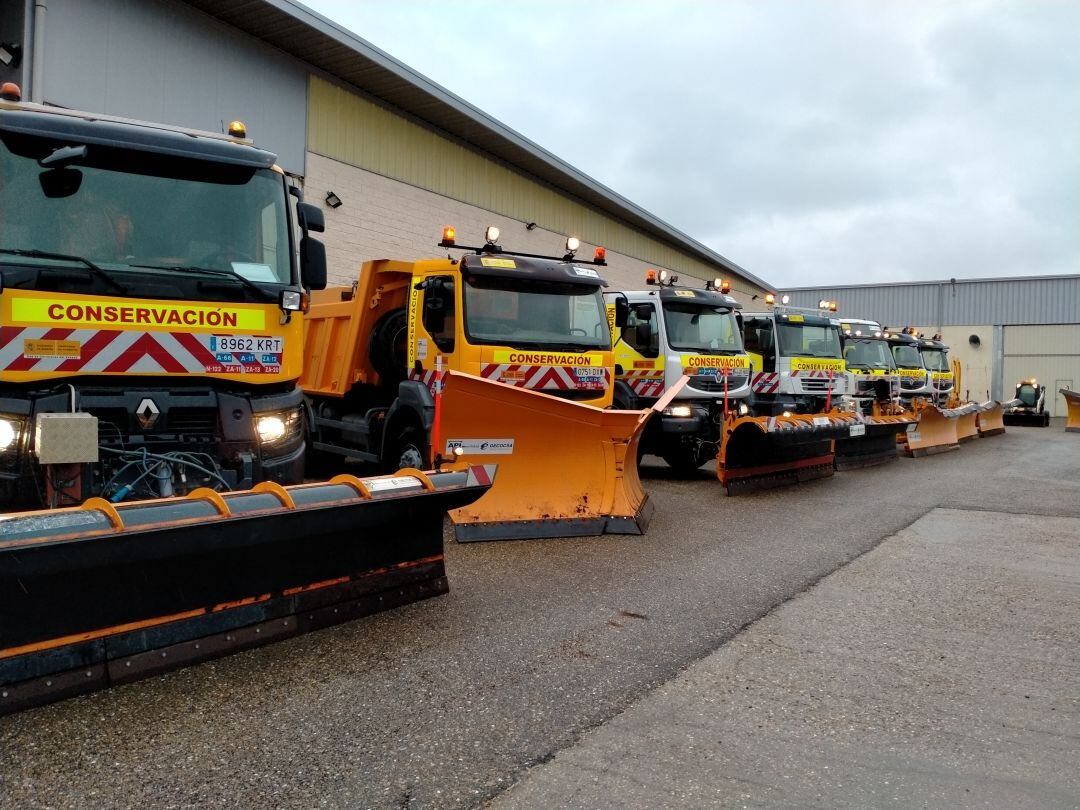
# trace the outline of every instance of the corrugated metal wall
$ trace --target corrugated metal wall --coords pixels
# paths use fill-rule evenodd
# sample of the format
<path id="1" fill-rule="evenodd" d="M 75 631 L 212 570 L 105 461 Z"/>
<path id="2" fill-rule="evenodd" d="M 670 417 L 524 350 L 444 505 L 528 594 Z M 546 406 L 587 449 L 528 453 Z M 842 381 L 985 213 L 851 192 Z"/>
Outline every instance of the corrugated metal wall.
<path id="1" fill-rule="evenodd" d="M 312 76 L 309 89 L 308 148 L 313 152 L 525 222 L 534 221 L 549 230 L 578 236 L 584 242 L 603 245 L 618 252 L 702 279 L 713 278 L 720 272 L 706 263 L 651 238 L 560 193 L 320 77 Z M 760 292 L 757 287 L 736 278 L 735 286 L 752 295 Z"/>
<path id="2" fill-rule="evenodd" d="M 300 63 L 181 4 L 164 0 L 47 0 L 45 33 L 44 101 L 61 106 L 219 132 L 232 119 L 244 120 L 255 143 L 278 154 L 281 166 L 302 175 L 306 153 L 307 71 Z"/>
<path id="3" fill-rule="evenodd" d="M 792 305 L 813 306 L 822 298 L 837 299 L 841 312 L 852 316 L 876 319 L 891 325 L 930 324 L 936 327 L 970 324 L 1055 324 L 1080 323 L 1080 275 L 1065 277 L 989 280 L 959 280 L 951 282 L 862 286 L 802 288 L 791 291 Z"/>

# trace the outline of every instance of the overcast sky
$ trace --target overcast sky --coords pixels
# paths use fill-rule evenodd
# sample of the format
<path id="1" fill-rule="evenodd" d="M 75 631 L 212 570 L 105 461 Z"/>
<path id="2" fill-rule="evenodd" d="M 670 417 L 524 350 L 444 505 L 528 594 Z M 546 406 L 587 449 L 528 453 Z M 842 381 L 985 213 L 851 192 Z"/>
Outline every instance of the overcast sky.
<path id="1" fill-rule="evenodd" d="M 831 283 L 1080 272 L 1080 2 L 1061 0 L 902 2 L 796 2 L 579 2 L 306 0 L 308 4 L 661 218 L 779 287 Z"/>

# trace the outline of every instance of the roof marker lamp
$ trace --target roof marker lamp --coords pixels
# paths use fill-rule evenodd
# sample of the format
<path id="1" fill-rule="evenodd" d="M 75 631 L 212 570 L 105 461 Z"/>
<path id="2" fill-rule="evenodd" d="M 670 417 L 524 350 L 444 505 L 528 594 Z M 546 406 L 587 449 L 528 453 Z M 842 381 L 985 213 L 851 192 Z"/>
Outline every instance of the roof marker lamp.
<path id="1" fill-rule="evenodd" d="M 827 310 L 829 307 L 830 302 L 825 299 L 821 299 L 818 303 L 818 309 Z"/>
<path id="2" fill-rule="evenodd" d="M 485 242 L 492 245 L 497 244 L 500 234 L 500 229 L 495 226 L 487 226 L 485 233 Z"/>
<path id="3" fill-rule="evenodd" d="M 766 305 L 771 306 L 775 305 L 775 301 L 776 299 L 775 294 L 771 293 L 767 293 L 765 296 L 765 301 Z"/>
<path id="4" fill-rule="evenodd" d="M 601 246 L 595 248 L 594 253 L 594 263 L 601 264 L 606 263 L 606 249 Z"/>
<path id="5" fill-rule="evenodd" d="M 0 100 L 13 102 L 17 102 L 21 100 L 21 90 L 18 84 L 11 82 L 5 82 L 0 85 Z"/>
<path id="6" fill-rule="evenodd" d="M 658 277 L 657 272 L 654 268 L 649 268 L 646 273 L 645 280 L 647 285 L 656 285 L 658 282 Z"/>
<path id="7" fill-rule="evenodd" d="M 234 138 L 247 138 L 247 133 L 246 126 L 242 121 L 234 120 L 229 123 L 227 130 L 228 135 Z"/>
<path id="8" fill-rule="evenodd" d="M 580 246 L 580 240 L 576 237 L 571 236 L 566 239 L 565 245 L 566 257 L 568 259 L 572 258 Z"/>
<path id="9" fill-rule="evenodd" d="M 440 244 L 443 246 L 451 246 L 455 244 L 456 240 L 456 229 L 450 225 L 446 225 L 442 231 L 442 240 Z"/>
<path id="10" fill-rule="evenodd" d="M 830 312 L 837 312 L 838 308 L 838 302 L 834 300 L 829 302 L 829 306 L 828 308 Z"/>
<path id="11" fill-rule="evenodd" d="M 790 295 L 784 294 L 781 298 L 781 302 L 784 306 L 790 303 Z"/>

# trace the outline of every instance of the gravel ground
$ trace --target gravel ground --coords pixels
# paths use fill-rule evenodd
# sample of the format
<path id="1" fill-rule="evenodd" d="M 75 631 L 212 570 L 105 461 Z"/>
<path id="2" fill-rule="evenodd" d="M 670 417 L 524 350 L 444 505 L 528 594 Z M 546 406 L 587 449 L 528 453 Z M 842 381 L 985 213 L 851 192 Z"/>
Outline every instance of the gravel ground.
<path id="1" fill-rule="evenodd" d="M 955 452 L 848 473 L 790 489 L 728 499 L 706 470 L 693 480 L 676 480 L 661 466 L 647 466 L 643 474 L 657 511 L 647 537 L 612 537 L 447 546 L 450 595 L 143 682 L 0 719 L 0 805 L 15 807 L 153 806 L 262 807 L 469 807 L 499 795 L 531 765 L 539 764 L 735 636 L 741 629 L 937 507 L 1080 517 L 1080 444 L 1059 429 L 1015 428 L 1003 436 L 978 440 Z"/>

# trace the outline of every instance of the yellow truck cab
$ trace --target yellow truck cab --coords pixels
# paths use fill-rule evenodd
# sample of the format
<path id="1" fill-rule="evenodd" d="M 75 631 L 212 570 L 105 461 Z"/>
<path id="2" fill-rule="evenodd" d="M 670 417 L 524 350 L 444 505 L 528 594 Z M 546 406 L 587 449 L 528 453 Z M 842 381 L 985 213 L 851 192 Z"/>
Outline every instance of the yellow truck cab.
<path id="1" fill-rule="evenodd" d="M 306 233 L 324 229 L 321 209 L 299 202 L 294 218 L 290 187 L 273 154 L 252 146 L 240 121 L 232 123 L 226 136 L 23 103 L 7 84 L 0 109 L 0 508 L 23 500 L 62 506 L 96 494 L 115 501 L 186 492 L 196 487 L 243 488 L 265 479 L 288 484 L 302 480 L 304 447 L 301 373 L 305 290 L 325 286 L 325 249 Z M 50 454 L 49 459 L 68 458 L 61 483 L 39 455 L 58 421 L 43 415 L 80 414 L 66 424 L 89 440 L 88 458 Z"/>
<path id="2" fill-rule="evenodd" d="M 901 330 L 886 328 L 884 336 L 890 348 L 900 381 L 900 402 L 907 407 L 915 397 L 931 398 L 933 393 L 930 375 L 925 366 L 920 349 L 920 339 L 913 328 L 909 327 Z"/>
<path id="3" fill-rule="evenodd" d="M 303 387 L 311 403 L 311 448 L 327 463 L 328 456 L 351 457 L 393 468 L 426 466 L 434 414 L 434 392 L 440 367 L 602 408 L 612 405 L 614 363 L 602 289 L 607 285 L 597 269 L 605 264 L 602 247 L 591 262 L 576 258 L 577 240 L 570 238 L 563 258 L 507 252 L 497 244 L 498 229 L 489 228 L 484 246 L 458 247 L 454 228 L 446 228 L 440 247 L 466 250 L 468 255 L 410 262 L 383 260 L 366 262 L 352 288 L 331 288 L 315 295 L 308 315 Z"/>
<path id="4" fill-rule="evenodd" d="M 725 412 L 739 415 L 748 413 L 750 361 L 743 349 L 739 316 L 740 303 L 727 294 L 731 285 L 720 279 L 708 282 L 705 289 L 677 286 L 677 274 L 649 269 L 645 279 L 649 289 L 605 294 L 613 313 L 620 296 L 624 296 L 629 310 L 626 324 L 613 330 L 616 378 L 614 404 L 621 409 L 642 409 L 650 406 L 685 375 L 690 378 L 684 388 L 660 415 L 650 421 L 640 443 L 641 452 L 660 456 L 675 469 L 692 470 L 716 456 Z"/>
<path id="5" fill-rule="evenodd" d="M 840 323 L 841 342 L 848 379 L 849 396 L 853 399 L 861 412 L 870 413 L 874 402 L 886 402 L 897 399 L 900 393 L 900 378 L 882 327 L 877 321 L 843 318 Z"/>
<path id="6" fill-rule="evenodd" d="M 835 302 L 822 301 L 818 309 L 788 307 L 785 296 L 781 305 L 775 305 L 775 294 L 769 293 L 764 298 L 770 310 L 743 314 L 744 345 L 751 361 L 751 408 L 755 415 L 771 416 L 785 413 L 816 413 L 841 404 L 841 398 L 847 394 L 846 368 L 840 344 L 840 322 L 835 315 Z"/>

